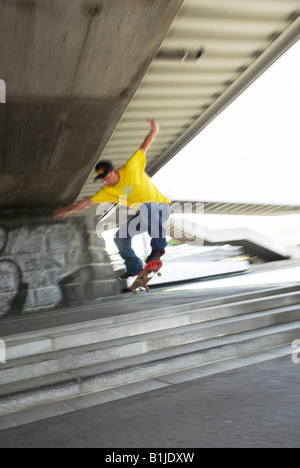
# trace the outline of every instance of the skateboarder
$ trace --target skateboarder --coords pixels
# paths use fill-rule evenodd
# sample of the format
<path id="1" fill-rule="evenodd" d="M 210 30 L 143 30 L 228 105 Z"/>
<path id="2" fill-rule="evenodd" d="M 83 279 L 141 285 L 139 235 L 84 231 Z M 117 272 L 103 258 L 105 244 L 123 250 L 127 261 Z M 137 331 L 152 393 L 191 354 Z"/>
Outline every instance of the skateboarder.
<path id="1" fill-rule="evenodd" d="M 146 262 L 160 259 L 164 254 L 167 243 L 165 230 L 163 224 L 169 219 L 171 201 L 164 197 L 151 181 L 150 177 L 145 172 L 147 151 L 155 139 L 159 131 L 159 124 L 154 120 L 148 120 L 151 130 L 138 150 L 129 160 L 126 165 L 117 170 L 109 161 L 100 161 L 95 168 L 96 176 L 95 181 L 100 180 L 104 181 L 104 187 L 92 198 L 83 200 L 71 207 L 56 210 L 54 219 L 59 221 L 74 213 L 78 212 L 90 207 L 94 204 L 115 203 L 137 209 L 137 213 L 123 225 L 115 235 L 115 242 L 126 265 L 126 273 L 120 278 L 125 280 L 132 276 L 138 275 L 143 269 L 143 262 L 137 256 L 132 248 L 132 238 L 136 235 L 146 232 L 150 234 L 152 251 Z"/>

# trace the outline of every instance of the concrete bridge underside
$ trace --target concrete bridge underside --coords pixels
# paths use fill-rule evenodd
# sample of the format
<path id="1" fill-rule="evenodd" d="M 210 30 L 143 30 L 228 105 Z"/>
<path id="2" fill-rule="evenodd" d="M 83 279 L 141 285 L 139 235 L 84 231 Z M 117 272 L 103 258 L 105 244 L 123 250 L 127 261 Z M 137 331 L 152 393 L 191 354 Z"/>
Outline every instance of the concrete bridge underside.
<path id="1" fill-rule="evenodd" d="M 179 10 L 183 0 L 103 0 L 99 1 L 79 0 L 0 0 L 0 78 L 6 82 L 7 90 L 6 104 L 0 106 L 0 208 L 45 208 L 73 202 L 77 197 L 130 101 Z"/>

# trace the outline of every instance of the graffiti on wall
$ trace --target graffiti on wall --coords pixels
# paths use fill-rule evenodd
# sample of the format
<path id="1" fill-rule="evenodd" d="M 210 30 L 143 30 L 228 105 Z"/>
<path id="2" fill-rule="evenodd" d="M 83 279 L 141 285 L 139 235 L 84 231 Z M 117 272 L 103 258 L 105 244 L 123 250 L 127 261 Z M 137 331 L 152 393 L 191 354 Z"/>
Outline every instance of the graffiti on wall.
<path id="1" fill-rule="evenodd" d="M 8 228 L 0 226 L 0 279 L 1 277 L 0 286 L 0 315 L 15 313 L 16 310 L 22 311 L 26 300 L 28 289 L 28 284 L 23 282 L 23 277 L 21 268 L 13 257 L 4 255 L 8 240 Z"/>
<path id="2" fill-rule="evenodd" d="M 35 312 L 47 310 L 95 298 L 111 295 L 111 290 L 115 291 L 116 281 L 108 256 L 94 231 L 79 218 L 65 223 L 53 223 L 52 219 L 41 222 L 37 221 L 20 225 L 12 224 L 10 220 L 0 222 L 0 316 L 15 315 L 27 312 Z"/>

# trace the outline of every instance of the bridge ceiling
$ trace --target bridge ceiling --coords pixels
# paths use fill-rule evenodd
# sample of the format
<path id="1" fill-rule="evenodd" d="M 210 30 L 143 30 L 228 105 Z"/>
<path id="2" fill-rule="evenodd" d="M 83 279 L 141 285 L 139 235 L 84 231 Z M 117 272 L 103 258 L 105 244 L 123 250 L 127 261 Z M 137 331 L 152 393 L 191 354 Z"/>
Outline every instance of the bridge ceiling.
<path id="1" fill-rule="evenodd" d="M 152 176 L 259 76 L 300 37 L 300 0 L 185 0 L 181 9 L 159 49 L 149 68 L 104 150 L 98 157 L 112 160 L 116 167 L 120 167 L 132 155 L 143 139 L 148 129 L 146 118 L 153 117 L 159 121 L 161 130 L 159 135 L 148 154 L 148 172 Z M 210 212 L 243 213 L 242 205 L 209 204 L 208 200 L 207 207 Z M 90 196 L 100 188 L 93 184 L 94 173 L 92 171 L 79 197 Z M 256 208 L 259 214 L 295 212 L 293 207 L 261 207 Z M 255 205 L 244 207 L 248 214 L 256 213 Z"/>

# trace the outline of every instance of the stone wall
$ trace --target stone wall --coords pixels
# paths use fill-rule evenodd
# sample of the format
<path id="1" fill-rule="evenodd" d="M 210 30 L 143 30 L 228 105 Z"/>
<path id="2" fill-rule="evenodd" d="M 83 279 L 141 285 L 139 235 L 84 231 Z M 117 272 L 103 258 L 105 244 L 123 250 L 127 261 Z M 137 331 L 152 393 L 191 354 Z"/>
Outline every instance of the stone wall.
<path id="1" fill-rule="evenodd" d="M 61 223 L 55 223 L 48 217 L 37 215 L 1 215 L 0 220 L 0 315 L 39 311 L 74 304 L 78 304 L 104 297 L 120 294 L 120 285 L 113 272 L 109 257 L 104 248 L 104 241 L 98 238 L 96 234 L 97 218 L 89 217 L 70 218 Z"/>

